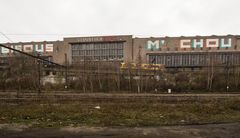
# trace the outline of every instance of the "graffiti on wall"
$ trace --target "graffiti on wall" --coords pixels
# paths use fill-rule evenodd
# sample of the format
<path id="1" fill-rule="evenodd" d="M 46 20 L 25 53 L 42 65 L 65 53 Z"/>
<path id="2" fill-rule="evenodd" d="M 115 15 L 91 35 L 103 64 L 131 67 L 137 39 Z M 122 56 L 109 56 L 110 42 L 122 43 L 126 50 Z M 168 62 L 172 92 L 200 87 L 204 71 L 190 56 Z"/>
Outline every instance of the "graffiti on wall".
<path id="1" fill-rule="evenodd" d="M 165 40 L 158 40 L 154 41 L 148 40 L 150 41 L 147 41 L 146 49 L 149 50 L 159 50 L 161 46 L 165 45 Z"/>
<path id="2" fill-rule="evenodd" d="M 24 45 L 11 45 L 10 47 L 14 49 L 28 53 L 34 52 L 38 52 L 42 53 L 47 52 L 53 52 L 53 44 L 33 44 L 35 45 L 31 44 L 28 44 Z M 0 47 L 0 54 L 6 54 L 13 53 L 13 51 L 6 48 Z"/>
<path id="3" fill-rule="evenodd" d="M 232 47 L 232 40 L 231 38 L 225 39 L 224 38 L 220 39 L 216 38 L 217 39 L 197 39 L 199 40 L 195 39 L 186 39 L 180 40 L 180 48 L 201 48 L 205 47 L 210 48 L 228 48 Z"/>
<path id="4" fill-rule="evenodd" d="M 176 46 L 176 47 L 185 48 L 218 48 L 228 48 L 232 47 L 232 39 L 230 38 L 213 38 L 209 39 L 211 38 L 207 39 L 181 39 L 180 42 L 180 46 Z M 146 44 L 146 50 L 150 50 L 155 51 L 153 50 L 158 50 L 163 46 L 167 46 L 165 40 L 159 40 L 151 41 L 153 40 L 148 40 Z"/>

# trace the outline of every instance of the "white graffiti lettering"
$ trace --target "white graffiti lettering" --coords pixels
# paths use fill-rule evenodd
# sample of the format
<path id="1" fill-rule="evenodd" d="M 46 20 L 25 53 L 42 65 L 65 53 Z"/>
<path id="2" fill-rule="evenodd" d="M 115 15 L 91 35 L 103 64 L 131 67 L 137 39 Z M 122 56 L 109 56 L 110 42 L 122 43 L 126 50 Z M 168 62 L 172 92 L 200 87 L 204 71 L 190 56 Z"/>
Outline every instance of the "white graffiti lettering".
<path id="1" fill-rule="evenodd" d="M 53 44 L 45 44 L 47 45 L 41 44 L 36 44 L 32 45 L 30 44 L 24 45 L 16 44 L 18 45 L 14 45 L 8 46 L 14 49 L 28 53 L 35 52 L 42 52 L 40 53 L 49 52 L 53 52 L 54 48 L 53 50 Z M 14 53 L 14 51 L 3 47 L 0 47 L 0 54 L 5 54 Z"/>
<path id="2" fill-rule="evenodd" d="M 231 38 L 227 39 L 222 38 L 223 39 L 219 39 L 215 38 L 217 39 L 206 39 L 205 42 L 205 46 L 208 48 L 219 48 L 217 47 L 221 48 L 232 47 L 232 40 Z M 190 40 L 192 39 L 182 39 L 184 40 L 180 40 L 180 48 L 203 48 L 204 46 L 204 40 L 202 39 L 198 40 L 196 39 Z M 226 41 L 227 40 L 227 43 Z"/>
<path id="3" fill-rule="evenodd" d="M 150 41 L 147 41 L 146 49 L 149 50 L 159 50 L 161 46 L 165 44 L 165 40 L 157 40 L 153 41 L 149 40 Z"/>

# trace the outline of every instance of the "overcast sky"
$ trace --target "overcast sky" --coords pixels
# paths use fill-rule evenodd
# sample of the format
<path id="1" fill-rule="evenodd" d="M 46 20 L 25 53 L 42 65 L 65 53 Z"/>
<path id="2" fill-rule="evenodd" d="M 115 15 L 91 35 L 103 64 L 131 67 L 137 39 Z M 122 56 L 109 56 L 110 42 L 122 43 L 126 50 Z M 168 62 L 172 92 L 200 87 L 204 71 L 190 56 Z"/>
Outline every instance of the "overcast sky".
<path id="1" fill-rule="evenodd" d="M 163 36 L 177 36 L 214 35 L 240 34 L 240 0 L 0 0 L 0 32 L 2 32 L 10 38 L 13 42 L 24 41 L 60 40 L 65 36 L 120 35 L 133 35 L 136 37 Z M 0 42 L 10 41 L 0 34 Z"/>

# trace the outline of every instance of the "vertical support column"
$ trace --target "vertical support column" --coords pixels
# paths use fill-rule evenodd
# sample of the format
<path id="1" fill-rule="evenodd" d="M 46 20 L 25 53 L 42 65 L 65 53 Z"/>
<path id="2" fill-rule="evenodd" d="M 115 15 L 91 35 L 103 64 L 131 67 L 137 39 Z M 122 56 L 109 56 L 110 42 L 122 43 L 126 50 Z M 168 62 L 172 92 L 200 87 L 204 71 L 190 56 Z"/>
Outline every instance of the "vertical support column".
<path id="1" fill-rule="evenodd" d="M 66 65 L 65 70 L 65 89 L 68 89 L 68 67 L 67 54 L 65 52 L 65 67 Z"/>
<path id="2" fill-rule="evenodd" d="M 38 67 L 38 92 L 40 95 L 41 91 L 41 60 L 38 58 L 40 58 L 40 54 L 38 52 L 38 57 L 37 61 Z"/>

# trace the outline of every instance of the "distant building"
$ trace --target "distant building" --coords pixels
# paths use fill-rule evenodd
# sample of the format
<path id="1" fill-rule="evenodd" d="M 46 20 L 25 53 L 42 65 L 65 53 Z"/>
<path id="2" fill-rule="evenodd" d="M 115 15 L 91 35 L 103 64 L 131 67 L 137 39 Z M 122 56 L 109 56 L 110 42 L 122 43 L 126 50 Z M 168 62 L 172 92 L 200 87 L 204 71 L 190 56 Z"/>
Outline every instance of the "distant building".
<path id="1" fill-rule="evenodd" d="M 71 65 L 78 64 L 82 62 L 92 61 L 96 62 L 100 61 L 109 62 L 141 63 L 154 64 L 162 64 L 169 68 L 199 68 L 208 66 L 211 64 L 222 66 L 231 65 L 240 65 L 240 36 L 233 35 L 219 36 L 197 36 L 183 37 L 185 36 L 177 37 L 161 37 L 139 38 L 134 38 L 130 35 L 121 35 L 119 36 L 107 36 L 85 37 L 74 37 L 66 38 L 62 41 L 29 42 L 15 43 L 6 43 L 7 46 L 26 52 L 35 53 L 39 52 L 48 59 L 59 64 L 65 64 L 66 60 Z M 5 48 L 0 48 L 0 63 L 3 64 L 7 62 L 5 57 L 14 56 L 14 52 L 10 51 Z"/>

